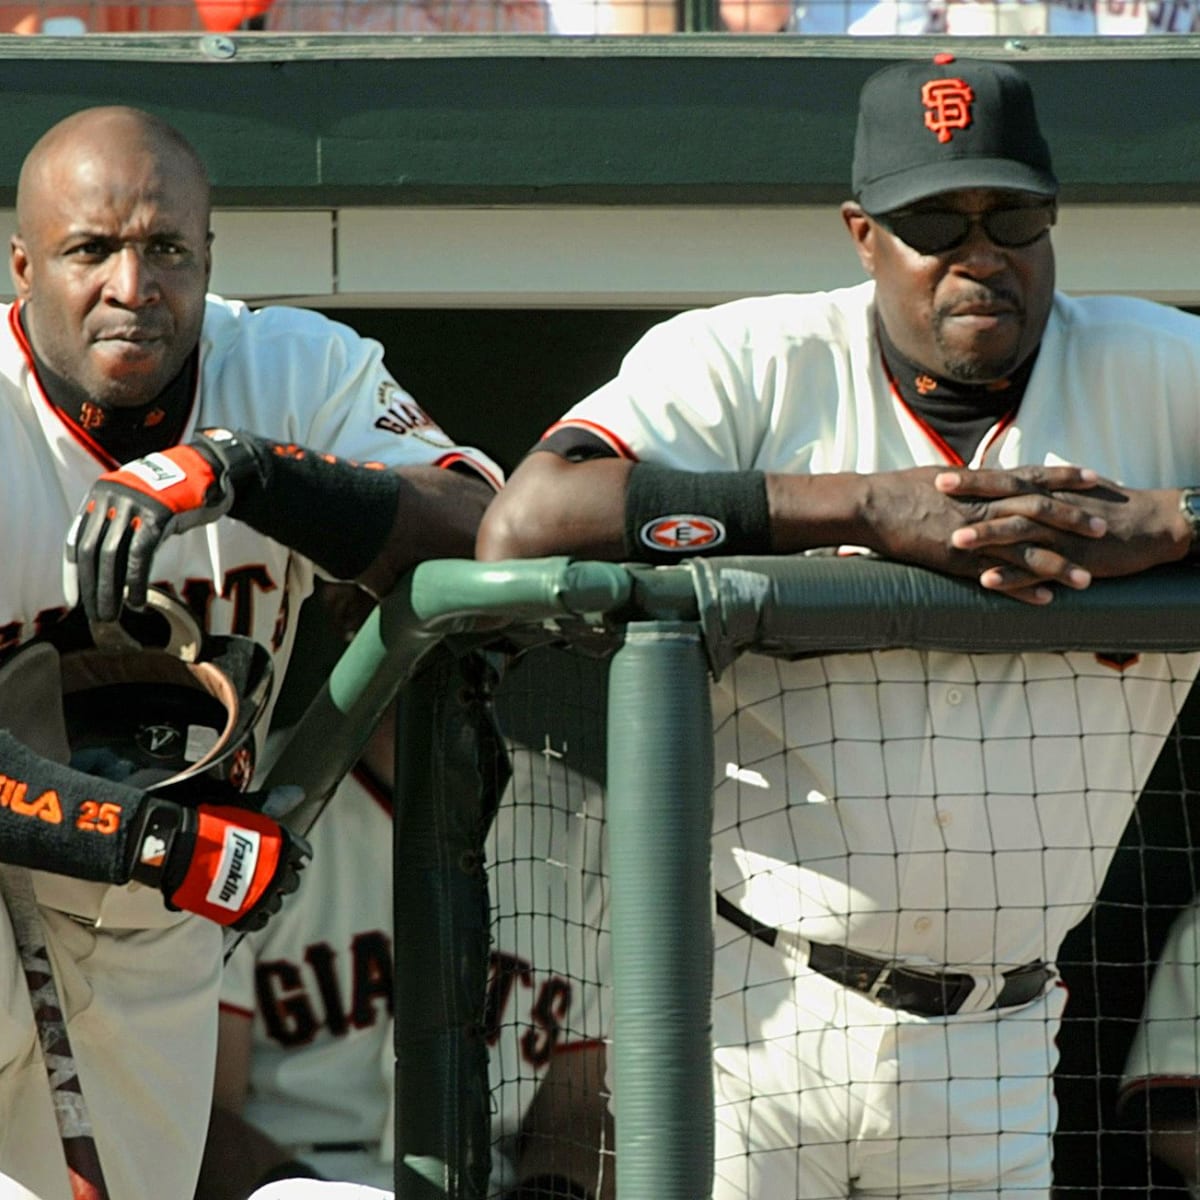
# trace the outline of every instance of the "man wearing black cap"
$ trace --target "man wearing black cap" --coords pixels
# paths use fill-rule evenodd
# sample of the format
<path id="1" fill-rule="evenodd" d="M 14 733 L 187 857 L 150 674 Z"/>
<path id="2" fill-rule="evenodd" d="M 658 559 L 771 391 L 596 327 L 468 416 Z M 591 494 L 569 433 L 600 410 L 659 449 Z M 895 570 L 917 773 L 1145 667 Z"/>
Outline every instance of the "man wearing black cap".
<path id="1" fill-rule="evenodd" d="M 1168 307 L 1114 297 L 1073 299 L 1055 291 L 1052 240 L 1058 186 L 1027 82 L 1012 66 L 942 56 L 888 66 L 863 85 L 846 227 L 870 281 L 834 292 L 749 299 L 679 316 L 651 330 L 628 354 L 617 377 L 574 407 L 527 457 L 484 517 L 476 549 L 485 560 L 561 553 L 668 564 L 692 554 L 787 554 L 829 548 L 858 549 L 958 576 L 1025 604 L 1048 605 L 1060 591 L 1184 558 L 1195 548 L 1200 457 L 1200 320 Z M 1138 793 L 1198 666 L 1197 656 L 1146 655 L 1118 664 L 1084 654 L 970 655 L 895 651 L 784 662 L 746 653 L 714 687 L 717 778 L 713 851 L 718 913 L 714 995 L 717 1192 L 718 1200 L 865 1195 L 1045 1196 L 1050 1184 L 1054 1042 L 1066 996 L 1052 962 L 1065 933 L 1087 913 Z"/>

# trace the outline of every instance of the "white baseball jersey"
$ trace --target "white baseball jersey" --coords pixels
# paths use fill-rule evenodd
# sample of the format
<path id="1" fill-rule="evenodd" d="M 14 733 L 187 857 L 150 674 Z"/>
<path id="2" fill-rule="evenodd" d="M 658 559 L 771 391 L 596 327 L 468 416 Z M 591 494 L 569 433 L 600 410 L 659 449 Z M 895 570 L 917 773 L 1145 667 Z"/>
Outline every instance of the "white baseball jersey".
<path id="1" fill-rule="evenodd" d="M 253 1047 L 245 1118 L 329 1178 L 388 1188 L 392 1185 L 393 1079 L 392 829 L 390 800 L 364 773 L 348 775 L 311 833 L 314 855 L 300 890 L 263 931 L 245 937 L 227 965 L 220 1006 L 253 1021 Z M 538 821 L 535 835 L 529 804 L 515 805 L 510 791 L 492 829 L 487 855 L 495 914 L 488 1001 L 495 1140 L 504 1148 L 493 1170 L 493 1187 L 503 1183 L 503 1160 L 550 1056 L 589 1043 L 588 1021 L 598 1033 L 600 1019 L 597 949 L 585 947 L 582 888 L 592 897 L 586 915 L 594 930 L 599 921 L 598 821 L 586 822 L 585 784 L 567 784 L 560 764 L 549 765 L 560 804 L 553 821 Z M 532 915 L 550 910 L 563 919 L 558 939 L 531 940 Z M 548 788 L 522 786 L 521 796 L 547 802 Z M 527 758 L 517 763 L 518 778 L 530 771 Z"/>
<path id="2" fill-rule="evenodd" d="M 191 1195 L 210 1102 L 221 940 L 217 926 L 165 908 L 160 892 L 134 885 L 115 888 L 35 872 L 63 997 L 111 1192 L 125 1200 Z M 183 440 L 200 428 L 219 425 L 328 451 L 344 457 L 400 465 L 469 463 L 497 482 L 500 473 L 485 456 L 454 444 L 394 381 L 384 366 L 380 346 L 317 314 L 283 307 L 260 310 L 210 296 L 201 334 L 199 381 Z M 65 421 L 41 391 L 13 306 L 0 323 L 0 439 L 7 467 L 0 475 L 0 504 L 6 516 L 6 561 L 22 565 L 0 579 L 0 649 L 23 643 L 65 611 L 61 549 L 76 509 L 99 474 L 116 465 L 85 431 Z M 313 566 L 242 523 L 226 519 L 167 540 L 155 560 L 154 579 L 206 614 L 209 631 L 248 635 L 272 650 L 279 684 L 290 653 L 301 603 L 312 589 Z M 69 1194 L 41 1067 L 24 984 L 7 945 L 1 959 L 5 987 L 0 1025 L 0 1167 L 49 1200 L 68 1200 Z"/>
<path id="3" fill-rule="evenodd" d="M 390 1142 L 393 1056 L 392 799 L 361 771 L 344 778 L 309 837 L 314 852 L 301 887 L 263 931 L 245 936 L 227 963 L 221 991 L 221 1009 L 253 1021 L 253 1044 L 245 1119 L 329 1177 L 391 1188 Z M 333 1150 L 333 1145 L 356 1145 L 359 1149 Z"/>
<path id="4" fill-rule="evenodd" d="M 798 1171 L 796 1145 L 808 1169 L 821 1176 L 812 1142 L 842 1133 L 839 1193 L 859 1168 L 844 1149 L 862 1137 L 876 1153 L 892 1138 L 913 1137 L 902 1154 L 873 1160 L 908 1187 L 991 1186 L 975 1169 L 988 1159 L 1009 1182 L 1048 1187 L 1047 1132 L 1054 1114 L 1047 1081 L 1027 1103 L 1000 1089 L 995 1077 L 1042 1080 L 1054 1063 L 1055 991 L 1017 1012 L 1027 1032 L 995 1046 L 995 1065 L 975 1071 L 961 1028 L 992 1004 L 999 971 L 1054 956 L 1063 936 L 1091 906 L 1136 798 L 1197 670 L 1198 656 L 1147 654 L 1119 666 L 1090 654 L 975 655 L 901 650 L 785 661 L 745 654 L 714 688 L 717 781 L 713 843 L 715 884 L 735 905 L 780 933 L 776 948 L 732 942 L 733 966 L 718 954 L 717 1057 L 719 1196 L 812 1195 L 825 1183 Z M 650 331 L 627 356 L 617 377 L 572 409 L 551 431 L 574 426 L 600 437 L 621 457 L 695 471 L 756 469 L 787 474 L 867 472 L 947 464 L 945 443 L 891 391 L 874 331 L 873 283 L 828 293 L 751 299 L 679 316 Z M 1082 464 L 1134 488 L 1178 486 L 1200 478 L 1200 320 L 1169 308 L 1118 298 L 1071 299 L 1058 294 L 1020 410 L 985 435 L 969 467 Z M 832 943 L 919 967 L 959 969 L 979 977 L 961 1016 L 941 1019 L 935 1047 L 903 1029 L 930 1022 L 871 1005 L 874 1049 L 863 1042 L 862 998 L 838 988 L 826 999 L 804 964 L 808 942 Z M 941 1080 L 940 1108 L 971 1147 L 948 1159 L 915 1150 L 928 1133 L 931 1096 L 886 1094 L 882 1079 Z M 793 1097 L 818 1085 L 795 1076 L 823 1045 L 826 1121 L 797 1135 Z M 968 1104 L 947 1089 L 946 1078 L 984 1079 L 994 1103 Z M 858 1104 L 888 1114 L 875 1124 L 855 1119 Z M 847 1041 L 822 1042 L 832 1028 L 845 1030 Z M 805 1004 L 792 991 L 803 975 Z"/>

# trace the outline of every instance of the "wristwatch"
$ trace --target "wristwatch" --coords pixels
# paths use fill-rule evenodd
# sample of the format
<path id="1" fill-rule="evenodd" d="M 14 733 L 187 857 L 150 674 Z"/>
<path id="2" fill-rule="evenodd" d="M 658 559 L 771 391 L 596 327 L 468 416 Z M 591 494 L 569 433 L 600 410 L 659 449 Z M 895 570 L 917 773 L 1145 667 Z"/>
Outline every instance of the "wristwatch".
<path id="1" fill-rule="evenodd" d="M 1189 557 L 1200 554 L 1200 487 L 1185 487 L 1181 489 L 1180 510 L 1187 521 L 1191 532 L 1191 546 L 1188 553 Z"/>

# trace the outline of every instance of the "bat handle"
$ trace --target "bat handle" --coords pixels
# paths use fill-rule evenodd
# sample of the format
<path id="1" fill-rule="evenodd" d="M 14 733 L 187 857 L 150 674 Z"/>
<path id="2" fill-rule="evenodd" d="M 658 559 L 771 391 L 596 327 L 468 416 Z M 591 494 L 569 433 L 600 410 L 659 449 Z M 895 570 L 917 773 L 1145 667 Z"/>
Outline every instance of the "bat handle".
<path id="1" fill-rule="evenodd" d="M 43 1054 L 53 1106 L 71 1186 L 72 1200 L 110 1200 L 92 1131 L 92 1127 L 45 942 L 45 935 L 30 873 L 26 868 L 0 863 L 0 888 L 16 939 Z"/>
<path id="2" fill-rule="evenodd" d="M 68 1166 L 72 1200 L 108 1200 L 104 1179 L 94 1141 L 90 1139 L 74 1139 L 81 1144 L 73 1148 L 65 1138 L 63 1144 Z"/>

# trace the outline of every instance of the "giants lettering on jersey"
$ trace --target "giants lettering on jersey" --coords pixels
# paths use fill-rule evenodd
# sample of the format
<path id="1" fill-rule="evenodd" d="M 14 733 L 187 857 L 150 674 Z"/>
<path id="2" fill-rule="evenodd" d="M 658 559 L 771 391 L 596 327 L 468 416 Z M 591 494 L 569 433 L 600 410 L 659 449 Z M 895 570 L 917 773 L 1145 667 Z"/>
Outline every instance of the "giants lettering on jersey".
<path id="1" fill-rule="evenodd" d="M 255 993 L 267 1036 L 283 1048 L 310 1044 L 323 1031 L 340 1038 L 354 1030 L 372 1027 L 381 1016 L 390 1017 L 394 1012 L 392 940 L 380 930 L 356 934 L 348 950 L 350 993 L 344 994 L 337 952 L 324 941 L 307 946 L 302 963 L 287 959 L 261 960 L 255 967 Z M 535 1067 L 543 1067 L 568 1035 L 572 990 L 568 980 L 553 975 L 538 981 L 531 963 L 515 956 L 492 951 L 485 1009 L 485 1035 L 489 1046 L 497 1041 L 505 1024 L 515 1018 L 510 1010 L 519 997 L 529 1005 L 516 1014 L 522 1058 Z"/>
<path id="2" fill-rule="evenodd" d="M 285 1048 L 310 1044 L 323 1029 L 336 1038 L 355 1030 L 372 1027 L 382 1014 L 393 1015 L 393 959 L 391 938 L 381 930 L 371 930 L 355 935 L 348 950 L 350 993 L 345 996 L 339 976 L 337 952 L 325 941 L 308 945 L 301 963 L 285 958 L 258 961 L 255 968 L 255 986 L 258 1006 L 268 1037 Z"/>
<path id="3" fill-rule="evenodd" d="M 434 421 L 409 397 L 396 385 L 389 381 L 380 385 L 377 396 L 377 402 L 385 408 L 385 414 L 375 420 L 376 428 L 402 436 L 412 436 L 425 443 L 444 449 L 453 448 L 454 443 Z"/>

